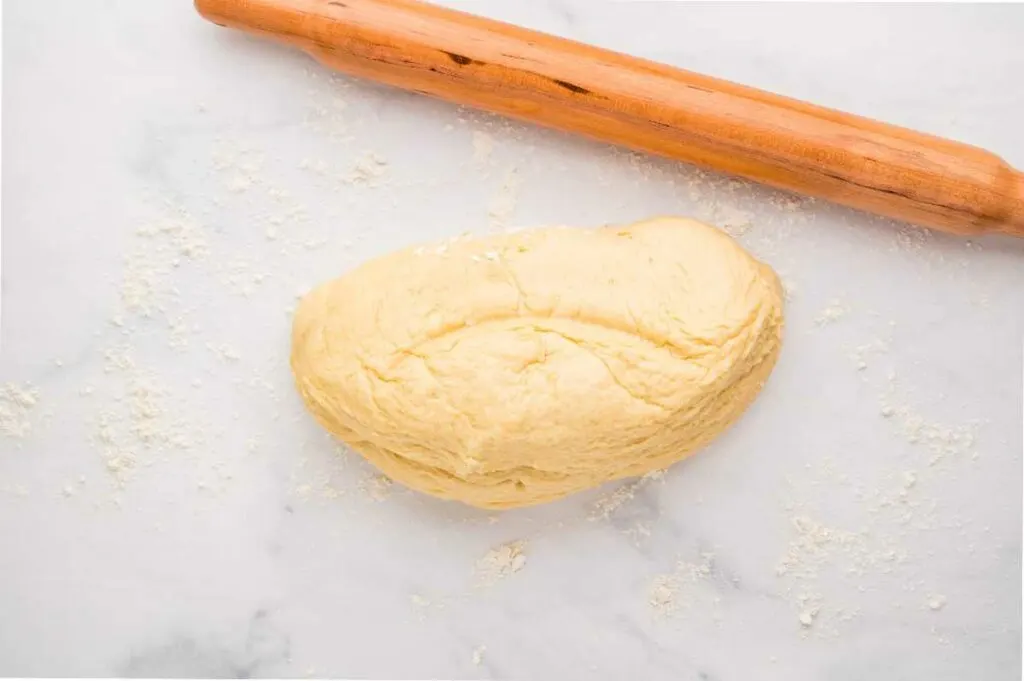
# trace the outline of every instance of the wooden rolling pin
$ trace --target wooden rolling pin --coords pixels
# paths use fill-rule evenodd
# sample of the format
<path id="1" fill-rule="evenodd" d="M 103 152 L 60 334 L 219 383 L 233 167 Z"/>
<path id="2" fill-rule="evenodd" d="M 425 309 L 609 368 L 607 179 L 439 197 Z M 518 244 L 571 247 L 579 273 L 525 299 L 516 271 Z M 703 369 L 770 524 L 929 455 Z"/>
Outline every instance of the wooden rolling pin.
<path id="1" fill-rule="evenodd" d="M 295 44 L 331 68 L 448 100 L 641 150 L 882 215 L 958 234 L 973 235 L 994 231 L 1024 236 L 1024 175 L 985 150 L 799 101 L 714 78 L 414 0 L 194 0 L 199 13 L 211 21 Z"/>

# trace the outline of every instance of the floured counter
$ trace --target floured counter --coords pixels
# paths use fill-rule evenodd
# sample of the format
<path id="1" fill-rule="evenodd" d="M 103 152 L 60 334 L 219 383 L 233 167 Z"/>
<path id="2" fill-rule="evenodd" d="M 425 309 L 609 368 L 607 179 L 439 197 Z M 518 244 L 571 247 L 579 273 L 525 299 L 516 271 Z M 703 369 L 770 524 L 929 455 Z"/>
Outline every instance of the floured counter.
<path id="1" fill-rule="evenodd" d="M 5 4 L 3 307 L 0 366 L 0 586 L 0 675 L 242 676 L 392 678 L 620 678 L 642 670 L 646 678 L 1018 678 L 1020 674 L 1021 339 L 1024 334 L 1024 244 L 1006 238 L 954 239 L 329 73 L 302 55 L 206 24 L 184 2 L 123 3 L 99 13 L 87 2 Z M 488 514 L 405 491 L 329 438 L 302 409 L 287 367 L 291 318 L 298 296 L 360 262 L 411 243 L 532 226 L 620 224 L 667 213 L 719 225 L 779 272 L 787 290 L 787 332 L 779 365 L 752 409 L 713 446 L 668 470 L 533 509 Z M 549 3 L 458 3 L 473 11 L 984 146 L 1024 167 L 1024 133 L 1021 129 L 1024 8 L 621 4 L 561 0 Z"/>

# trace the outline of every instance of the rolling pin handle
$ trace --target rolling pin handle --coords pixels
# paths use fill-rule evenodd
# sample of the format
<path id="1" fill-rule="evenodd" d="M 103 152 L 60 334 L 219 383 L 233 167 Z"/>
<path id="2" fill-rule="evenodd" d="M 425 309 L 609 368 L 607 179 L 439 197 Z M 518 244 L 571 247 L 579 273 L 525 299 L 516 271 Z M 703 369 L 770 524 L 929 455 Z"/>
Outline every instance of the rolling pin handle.
<path id="1" fill-rule="evenodd" d="M 1009 194 L 1013 199 L 1011 203 L 1008 217 L 1004 231 L 1015 236 L 1024 237 L 1024 173 L 1015 171 L 1011 169 L 1011 190 Z"/>

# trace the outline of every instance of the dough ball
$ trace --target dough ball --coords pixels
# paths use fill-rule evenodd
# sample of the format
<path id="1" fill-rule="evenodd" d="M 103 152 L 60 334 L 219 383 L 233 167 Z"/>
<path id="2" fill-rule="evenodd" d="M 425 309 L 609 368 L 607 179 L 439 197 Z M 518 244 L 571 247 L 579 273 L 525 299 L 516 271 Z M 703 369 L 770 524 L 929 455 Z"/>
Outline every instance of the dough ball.
<path id="1" fill-rule="evenodd" d="M 486 508 L 510 508 L 547 502 L 606 482 L 666 467 L 711 441 L 739 417 L 756 395 L 776 362 L 782 331 L 782 294 L 777 276 L 724 232 L 691 220 L 664 217 L 627 226 L 596 229 L 545 228 L 408 249 L 375 259 L 309 293 L 300 303 L 294 321 L 291 363 L 299 392 L 317 420 L 391 478 L 421 492 Z"/>

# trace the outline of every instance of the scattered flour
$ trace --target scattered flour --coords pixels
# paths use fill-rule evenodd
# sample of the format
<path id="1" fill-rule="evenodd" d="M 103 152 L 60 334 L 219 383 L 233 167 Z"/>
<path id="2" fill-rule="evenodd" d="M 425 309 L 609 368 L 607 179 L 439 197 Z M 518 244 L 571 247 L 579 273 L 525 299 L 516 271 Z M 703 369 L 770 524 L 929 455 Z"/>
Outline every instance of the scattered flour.
<path id="1" fill-rule="evenodd" d="M 778 193 L 769 198 L 769 203 L 778 209 L 791 213 L 799 211 L 805 207 L 812 205 L 815 202 L 813 198 L 794 195 Z"/>
<path id="2" fill-rule="evenodd" d="M 374 474 L 362 480 L 360 484 L 360 489 L 365 496 L 370 499 L 378 502 L 383 501 L 389 497 L 392 491 L 392 480 L 381 474 Z"/>
<path id="3" fill-rule="evenodd" d="M 165 240 L 171 248 L 171 252 L 189 259 L 202 259 L 209 255 L 208 240 L 203 229 L 187 211 L 179 209 L 177 216 L 160 218 L 149 224 L 140 227 L 136 230 L 136 234 L 144 238 Z M 164 250 L 162 246 L 158 246 L 158 250 Z"/>
<path id="4" fill-rule="evenodd" d="M 415 610 L 417 619 L 421 622 L 427 621 L 426 620 L 431 608 L 439 608 L 443 607 L 443 603 L 435 603 L 430 599 L 419 594 L 412 594 L 409 601 Z"/>
<path id="5" fill-rule="evenodd" d="M 233 139 L 219 138 L 215 140 L 211 154 L 211 167 L 220 173 L 223 185 L 230 193 L 241 193 L 253 186 L 262 183 L 261 173 L 265 159 L 263 152 L 246 143 Z"/>
<path id="6" fill-rule="evenodd" d="M 512 168 L 507 174 L 497 194 L 493 197 L 488 205 L 488 212 L 492 229 L 502 229 L 513 214 L 517 206 L 522 181 L 517 168 Z"/>
<path id="7" fill-rule="evenodd" d="M 791 520 L 792 536 L 777 566 L 777 574 L 793 603 L 802 632 L 837 636 L 836 624 L 856 616 L 859 611 L 844 609 L 824 600 L 819 592 L 826 585 L 854 587 L 860 592 L 867 588 L 891 589 L 898 586 L 912 592 L 924 587 L 919 565 L 912 563 L 906 538 L 937 529 L 954 529 L 965 535 L 965 521 L 958 516 L 945 520 L 938 510 L 938 500 L 927 495 L 933 481 L 955 473 L 954 463 L 973 460 L 981 422 L 969 421 L 954 425 L 940 424 L 924 417 L 904 399 L 898 399 L 896 373 L 890 370 L 886 376 L 887 386 L 880 398 L 880 413 L 900 436 L 916 449 L 924 450 L 918 465 L 908 465 L 914 458 L 870 481 L 855 482 L 833 468 L 829 457 L 814 477 L 795 482 L 787 478 L 794 491 L 800 490 L 801 496 L 827 483 L 832 496 L 843 493 L 849 502 L 856 502 L 859 519 L 853 522 L 856 529 L 843 529 L 828 525 L 811 512 L 788 503 L 784 506 L 793 512 Z M 930 609 L 942 609 L 945 597 L 933 595 L 925 600 Z M 866 351 L 879 351 L 879 345 L 870 343 Z"/>
<path id="8" fill-rule="evenodd" d="M 500 545 L 488 551 L 475 565 L 475 573 L 479 582 L 483 585 L 492 585 L 522 570 L 526 562 L 526 556 L 525 551 L 527 543 L 525 540 L 517 540 Z"/>
<path id="9" fill-rule="evenodd" d="M 348 122 L 343 113 L 348 107 L 348 103 L 340 97 L 332 96 L 327 104 L 321 103 L 319 95 L 311 104 L 304 123 L 306 127 L 336 143 L 346 143 L 352 141 L 353 137 L 349 133 Z"/>
<path id="10" fill-rule="evenodd" d="M 790 302 L 798 291 L 799 287 L 793 278 L 792 274 L 781 268 L 777 268 L 776 272 L 779 278 L 782 288 L 785 301 Z"/>
<path id="11" fill-rule="evenodd" d="M 180 351 L 184 351 L 188 346 L 189 335 L 191 330 L 183 314 L 172 315 L 171 313 L 165 313 L 165 317 L 168 329 L 168 345 L 173 349 Z"/>
<path id="12" fill-rule="evenodd" d="M 675 601 L 675 596 L 677 588 L 672 576 L 660 575 L 655 577 L 649 592 L 649 605 L 663 615 L 668 614 L 674 611 L 676 606 Z"/>
<path id="13" fill-rule="evenodd" d="M 812 608 L 810 609 L 804 610 L 799 614 L 798 619 L 802 627 L 810 627 L 818 613 L 818 608 Z"/>
<path id="14" fill-rule="evenodd" d="M 359 184 L 364 184 L 368 186 L 378 186 L 380 182 L 388 173 L 388 161 L 371 152 L 366 154 L 356 162 L 350 174 L 344 181 Z"/>
<path id="15" fill-rule="evenodd" d="M 879 400 L 880 415 L 891 421 L 909 444 L 925 448 L 930 454 L 928 465 L 933 466 L 949 458 L 960 458 L 964 457 L 977 458 L 976 446 L 982 423 L 975 419 L 952 425 L 942 423 L 928 419 L 903 399 L 899 399 L 897 395 L 898 390 L 895 372 L 890 371 L 887 376 L 887 386 Z"/>
<path id="16" fill-rule="evenodd" d="M 242 258 L 236 257 L 218 263 L 215 268 L 218 273 L 221 284 L 231 293 L 248 298 L 263 284 L 272 276 L 268 272 L 264 271 L 263 266 Z"/>
<path id="17" fill-rule="evenodd" d="M 204 429 L 194 422 L 180 415 L 184 411 L 171 405 L 172 400 L 168 389 L 154 372 L 137 368 L 130 355 L 123 349 L 107 350 L 108 369 L 116 374 L 116 384 L 120 390 L 113 401 L 101 406 L 93 420 L 93 442 L 99 451 L 106 468 L 118 487 L 124 487 L 140 465 L 152 465 L 164 454 L 191 450 L 205 442 Z"/>
<path id="18" fill-rule="evenodd" d="M 897 539 L 864 529 L 852 531 L 827 526 L 805 515 L 796 515 L 790 520 L 795 536 L 790 540 L 786 552 L 780 560 L 776 569 L 777 575 L 802 583 L 817 579 L 825 568 L 841 566 L 847 575 L 864 575 L 870 572 L 887 573 L 906 560 L 907 554 Z M 890 508 L 893 504 L 887 500 L 874 509 L 879 510 L 883 504 Z M 897 494 L 910 488 L 904 487 Z"/>
<path id="19" fill-rule="evenodd" d="M 719 226 L 732 236 L 738 238 L 744 235 L 752 226 L 753 213 L 738 209 L 732 206 L 720 205 L 715 207 L 712 219 L 713 223 Z"/>
<path id="20" fill-rule="evenodd" d="M 599 499 L 594 503 L 589 516 L 590 520 L 608 519 L 622 506 L 635 497 L 637 492 L 654 481 L 660 480 L 664 477 L 665 470 L 656 470 L 648 473 L 636 480 L 622 485 L 609 494 Z"/>
<path id="21" fill-rule="evenodd" d="M 28 487 L 22 484 L 0 483 L 0 494 L 8 495 L 23 498 L 29 496 L 30 493 Z"/>
<path id="22" fill-rule="evenodd" d="M 295 498 L 305 501 L 316 499 L 327 502 L 331 502 L 345 495 L 344 481 L 349 477 L 345 475 L 346 460 L 345 455 L 348 450 L 339 446 L 338 451 L 339 456 L 330 457 L 328 467 L 313 471 L 308 470 L 311 462 L 307 456 L 299 457 L 295 467 L 290 473 L 291 493 Z"/>
<path id="23" fill-rule="evenodd" d="M 28 384 L 19 384 L 8 382 L 0 387 L 0 435 L 9 438 L 22 439 L 28 436 L 31 432 L 35 421 L 34 412 L 38 404 L 38 390 Z"/>
<path id="24" fill-rule="evenodd" d="M 166 332 L 167 341 L 171 348 L 185 352 L 189 335 L 199 329 L 186 321 L 187 312 L 177 302 L 180 295 L 174 284 L 173 273 L 187 262 L 199 263 L 207 259 L 210 251 L 206 232 L 188 212 L 165 202 L 161 207 L 163 214 L 136 229 L 137 247 L 125 260 L 121 285 L 121 304 L 109 320 L 121 339 L 120 343 L 108 345 L 102 352 L 104 373 L 109 377 L 103 398 L 93 398 L 92 441 L 115 485 L 121 489 L 141 466 L 153 465 L 161 456 L 190 449 L 205 441 L 203 431 L 194 420 L 185 417 L 187 400 L 175 400 L 166 384 L 156 373 L 139 365 L 135 358 L 137 325 L 153 328 L 153 321 L 162 317 L 162 323 L 157 328 Z M 88 385 L 78 391 L 80 396 L 92 398 L 95 389 Z"/>
<path id="25" fill-rule="evenodd" d="M 822 635 L 838 635 L 835 624 L 854 618 L 858 611 L 825 604 L 824 598 L 818 591 L 819 584 L 827 577 L 840 577 L 857 583 L 864 575 L 890 573 L 906 560 L 906 552 L 891 538 L 878 537 L 866 530 L 856 532 L 830 527 L 805 515 L 796 515 L 790 520 L 794 533 L 776 567 L 776 574 L 783 581 L 786 594 L 792 598 L 799 626 L 805 631 L 814 628 Z"/>
<path id="26" fill-rule="evenodd" d="M 324 161 L 320 159 L 314 159 L 304 158 L 299 163 L 298 167 L 303 170 L 307 170 L 317 175 L 323 176 L 327 176 L 330 171 L 328 164 Z"/>
<path id="27" fill-rule="evenodd" d="M 842 319 L 849 312 L 849 308 L 842 302 L 834 299 L 820 312 L 814 320 L 816 325 L 820 327 L 828 325 Z"/>
<path id="28" fill-rule="evenodd" d="M 483 166 L 487 164 L 490 158 L 494 148 L 494 139 L 486 133 L 481 131 L 474 131 L 472 136 L 473 156 L 473 163 L 478 166 Z"/>
<path id="29" fill-rule="evenodd" d="M 695 586 L 709 577 L 713 571 L 714 553 L 702 553 L 700 563 L 679 561 L 671 573 L 654 576 L 648 592 L 648 604 L 661 616 L 675 615 L 680 609 L 696 601 L 698 594 Z M 717 605 L 719 597 L 713 596 L 712 605 Z"/>
<path id="30" fill-rule="evenodd" d="M 850 356 L 858 371 L 862 371 L 868 368 L 868 360 L 870 355 L 883 353 L 888 351 L 889 347 L 889 342 L 881 339 L 875 339 L 867 343 L 859 345 L 851 351 Z"/>
<path id="31" fill-rule="evenodd" d="M 204 261 L 210 252 L 205 231 L 186 210 L 166 204 L 163 209 L 167 214 L 137 228 L 135 234 L 140 240 L 138 247 L 125 256 L 120 292 L 123 309 L 112 317 L 111 323 L 118 328 L 125 328 L 125 316 L 138 315 L 144 319 L 152 317 L 158 312 L 168 317 L 167 306 L 170 300 L 179 298 L 179 292 L 171 283 L 169 275 L 187 261 Z"/>
<path id="32" fill-rule="evenodd" d="M 345 491 L 335 486 L 335 482 L 333 478 L 325 475 L 320 477 L 313 483 L 306 483 L 299 485 L 296 489 L 297 493 L 302 497 L 307 498 L 314 495 L 323 500 L 334 500 L 344 496 Z"/>
<path id="33" fill-rule="evenodd" d="M 226 343 L 215 345 L 211 343 L 207 343 L 206 348 L 216 356 L 220 360 L 224 362 L 236 362 L 240 360 L 240 356 L 236 350 L 233 347 Z"/>
<path id="34" fill-rule="evenodd" d="M 160 287 L 160 282 L 167 275 L 167 270 L 160 261 L 155 261 L 152 256 L 144 252 L 136 252 L 125 257 L 121 294 L 121 298 L 125 309 L 130 312 L 137 312 L 146 317 L 151 316 L 156 304 L 155 300 L 157 291 Z M 116 316 L 111 320 L 115 326 L 122 327 L 124 324 L 122 316 Z"/>

